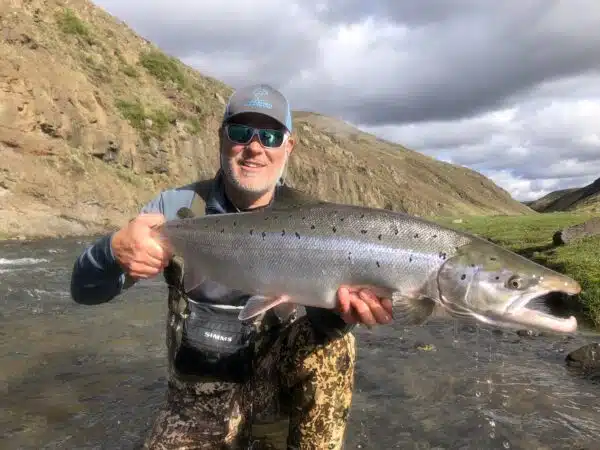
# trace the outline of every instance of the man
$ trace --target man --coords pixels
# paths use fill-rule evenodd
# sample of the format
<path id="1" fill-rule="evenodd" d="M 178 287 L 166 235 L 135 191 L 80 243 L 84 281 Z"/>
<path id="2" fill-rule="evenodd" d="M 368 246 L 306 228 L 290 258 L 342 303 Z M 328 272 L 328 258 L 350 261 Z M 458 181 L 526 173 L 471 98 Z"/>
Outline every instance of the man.
<path id="1" fill-rule="evenodd" d="M 355 323 L 372 325 L 391 321 L 391 302 L 350 286 L 341 286 L 338 292 L 339 312 L 307 307 L 304 317 L 278 317 L 272 310 L 251 323 L 241 323 L 236 316 L 249 296 L 207 281 L 190 291 L 185 288 L 185 261 L 167 253 L 152 236 L 151 227 L 186 214 L 212 214 L 246 211 L 309 198 L 281 183 L 288 159 L 294 148 L 291 113 L 288 102 L 282 94 L 268 85 L 256 85 L 238 90 L 230 97 L 219 132 L 220 169 L 214 178 L 163 192 L 145 206 L 140 214 L 116 233 L 106 236 L 84 251 L 75 263 L 71 291 L 75 301 L 88 304 L 109 301 L 138 280 L 153 277 L 163 270 L 169 289 L 169 317 L 167 325 L 167 343 L 169 359 L 169 379 L 166 405 L 158 415 L 144 448 L 161 449 L 189 448 L 341 449 L 352 396 L 355 355 L 354 338 L 350 332 Z"/>

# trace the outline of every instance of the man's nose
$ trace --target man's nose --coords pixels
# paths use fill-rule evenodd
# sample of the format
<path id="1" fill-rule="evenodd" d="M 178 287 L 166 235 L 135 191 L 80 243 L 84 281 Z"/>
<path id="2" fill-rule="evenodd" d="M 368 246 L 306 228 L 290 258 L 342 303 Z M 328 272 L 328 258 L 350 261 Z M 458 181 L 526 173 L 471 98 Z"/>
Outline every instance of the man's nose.
<path id="1" fill-rule="evenodd" d="M 249 151 L 253 153 L 262 153 L 264 149 L 263 148 L 257 135 L 254 135 L 251 140 L 247 145 L 246 147 L 247 151 Z"/>

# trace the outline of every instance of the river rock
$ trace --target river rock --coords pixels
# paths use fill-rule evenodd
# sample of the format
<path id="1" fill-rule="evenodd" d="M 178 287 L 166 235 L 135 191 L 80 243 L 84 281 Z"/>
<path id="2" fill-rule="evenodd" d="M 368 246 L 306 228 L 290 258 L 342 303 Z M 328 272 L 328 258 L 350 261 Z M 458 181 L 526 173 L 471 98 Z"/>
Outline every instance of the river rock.
<path id="1" fill-rule="evenodd" d="M 581 346 L 580 348 L 569 353 L 566 357 L 566 362 L 569 367 L 580 369 L 586 372 L 600 372 L 600 344 L 596 343 Z"/>
<path id="2" fill-rule="evenodd" d="M 600 217 L 595 217 L 583 223 L 571 226 L 556 232 L 553 237 L 553 241 L 555 245 L 562 245 L 590 236 L 600 235 Z"/>

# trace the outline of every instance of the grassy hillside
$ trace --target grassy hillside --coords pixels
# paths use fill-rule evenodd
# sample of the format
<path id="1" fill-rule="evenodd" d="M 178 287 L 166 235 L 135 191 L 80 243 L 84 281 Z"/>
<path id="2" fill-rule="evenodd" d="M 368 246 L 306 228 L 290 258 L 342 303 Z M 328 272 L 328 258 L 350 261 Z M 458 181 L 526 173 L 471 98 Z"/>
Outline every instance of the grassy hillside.
<path id="1" fill-rule="evenodd" d="M 584 222 L 593 216 L 591 212 L 555 213 L 515 216 L 502 216 L 490 217 L 474 216 L 464 218 L 462 223 L 454 223 L 452 218 L 437 218 L 438 222 L 454 228 L 471 232 L 490 239 L 499 244 L 533 260 L 573 277 L 582 284 L 583 292 L 573 300 L 574 309 L 578 309 L 579 302 L 583 307 L 583 317 L 596 327 L 600 327 L 600 258 L 600 236 L 584 239 L 565 246 L 555 247 L 552 243 L 552 237 L 555 231 L 573 225 Z"/>
<path id="2" fill-rule="evenodd" d="M 600 178 L 585 187 L 561 190 L 552 192 L 543 197 L 528 204 L 529 207 L 538 212 L 575 211 L 600 212 Z"/>
<path id="3" fill-rule="evenodd" d="M 221 82 L 201 74 L 164 53 L 116 19 L 86 0 L 14 0 L 0 3 L 1 50 L 0 93 L 0 235 L 50 236 L 99 232 L 122 225 L 161 188 L 186 183 L 198 177 L 212 176 L 217 168 L 216 130 L 231 88 Z M 489 180 L 472 170 L 447 164 L 356 130 L 336 119 L 308 112 L 297 112 L 294 119 L 300 143 L 290 162 L 288 181 L 324 199 L 391 208 L 420 215 L 515 214 L 532 212 Z"/>

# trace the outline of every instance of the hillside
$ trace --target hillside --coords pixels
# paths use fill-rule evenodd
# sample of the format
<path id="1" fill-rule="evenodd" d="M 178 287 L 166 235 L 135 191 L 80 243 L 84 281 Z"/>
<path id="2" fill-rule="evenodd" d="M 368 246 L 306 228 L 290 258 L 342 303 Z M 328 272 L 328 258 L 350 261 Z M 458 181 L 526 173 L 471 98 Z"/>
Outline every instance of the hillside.
<path id="1" fill-rule="evenodd" d="M 217 80 L 206 77 L 168 56 L 106 12 L 85 0 L 13 0 L 0 4 L 1 51 L 0 88 L 0 236 L 50 236 L 101 232 L 124 224 L 145 202 L 163 188 L 186 183 L 200 176 L 213 176 L 217 167 L 216 129 L 231 88 Z M 294 120 L 300 142 L 290 162 L 287 181 L 324 199 L 391 208 L 421 215 L 514 214 L 533 212 L 485 177 L 466 168 L 450 165 L 361 132 L 338 120 L 309 112 L 296 112 Z"/>
<path id="2" fill-rule="evenodd" d="M 536 211 L 541 212 L 576 211 L 600 212 L 600 178 L 586 186 L 579 188 L 566 189 L 552 192 L 541 198 L 529 203 L 529 207 Z"/>

